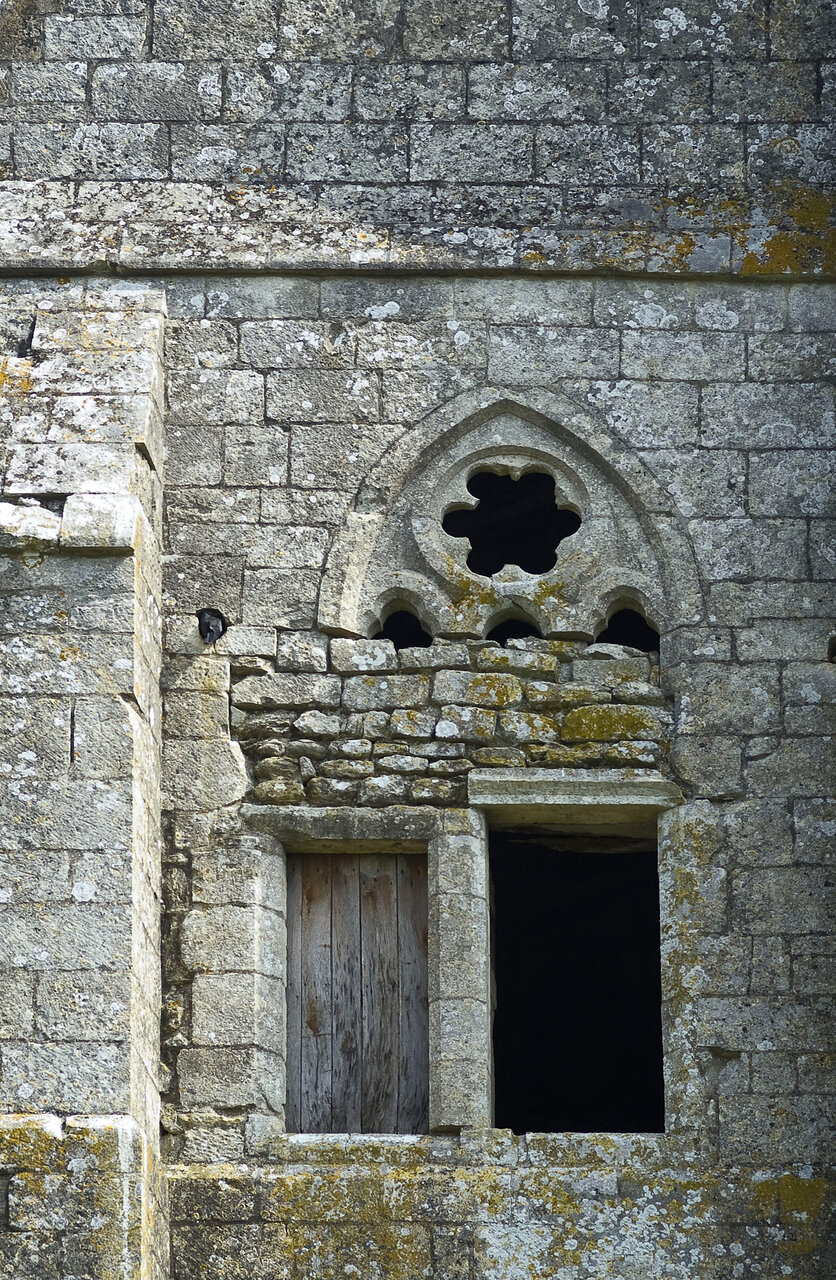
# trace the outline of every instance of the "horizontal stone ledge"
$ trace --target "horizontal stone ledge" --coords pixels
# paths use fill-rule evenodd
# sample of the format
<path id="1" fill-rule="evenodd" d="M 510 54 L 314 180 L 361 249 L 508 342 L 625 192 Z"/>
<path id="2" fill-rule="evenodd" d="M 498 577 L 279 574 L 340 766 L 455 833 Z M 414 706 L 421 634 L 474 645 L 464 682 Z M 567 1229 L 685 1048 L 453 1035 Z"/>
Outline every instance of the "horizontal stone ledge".
<path id="1" fill-rule="evenodd" d="M 96 551 L 102 553 L 129 554 L 139 548 L 142 541 L 153 543 L 153 533 L 138 499 L 132 495 L 96 493 L 73 493 L 66 498 L 61 516 L 39 505 L 0 503 L 0 548 L 15 551 L 37 550 Z"/>
<path id="2" fill-rule="evenodd" d="M 683 796 L 678 787 L 655 770 L 594 770 L 572 769 L 492 768 L 471 771 L 468 777 L 468 795 L 471 804 L 484 811 L 490 824 L 496 826 L 545 825 L 571 832 L 591 829 L 601 835 L 653 836 L 658 815 L 683 801 Z"/>
<path id="3" fill-rule="evenodd" d="M 241 817 L 252 826 L 275 836 L 289 852 L 340 852 L 353 853 L 383 851 L 394 853 L 421 853 L 439 831 L 443 815 L 425 807 L 391 806 L 379 810 L 348 807 L 275 806 L 244 804 Z"/>

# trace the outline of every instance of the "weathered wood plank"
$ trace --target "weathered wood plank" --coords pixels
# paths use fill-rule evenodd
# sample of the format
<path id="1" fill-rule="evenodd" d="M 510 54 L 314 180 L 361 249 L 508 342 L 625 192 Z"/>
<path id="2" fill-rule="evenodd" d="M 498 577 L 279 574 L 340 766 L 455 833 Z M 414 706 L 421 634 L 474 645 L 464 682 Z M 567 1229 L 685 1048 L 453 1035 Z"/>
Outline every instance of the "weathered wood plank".
<path id="1" fill-rule="evenodd" d="M 285 1119 L 286 1127 L 289 1132 L 299 1132 L 301 1127 L 301 917 L 302 891 L 302 858 L 291 854 L 287 859 L 287 962 L 286 985 L 287 1015 L 287 1075 Z"/>
<path id="2" fill-rule="evenodd" d="M 362 1131 L 388 1133 L 397 1132 L 397 1090 L 399 1019 L 398 1014 L 398 972 L 396 910 L 396 855 L 366 855 L 360 863 L 362 984 L 362 1070 L 363 1074 Z"/>
<path id="3" fill-rule="evenodd" d="M 399 855 L 397 859 L 397 924 L 400 980 L 398 1102 L 397 1131 L 401 1133 L 422 1133 L 428 1130 L 429 1105 L 427 946 L 427 861 L 425 856 Z"/>
<path id="4" fill-rule="evenodd" d="M 360 1132 L 362 1119 L 362 1076 L 361 939 L 359 860 L 358 855 L 334 855 L 332 863 L 332 1132 Z"/>
<path id="5" fill-rule="evenodd" d="M 331 963 L 331 857 L 327 855 L 306 855 L 303 860 L 302 880 L 301 1033 L 301 1128 L 303 1132 L 322 1133 L 331 1132 L 332 1044 L 331 1016 L 332 1002 Z"/>

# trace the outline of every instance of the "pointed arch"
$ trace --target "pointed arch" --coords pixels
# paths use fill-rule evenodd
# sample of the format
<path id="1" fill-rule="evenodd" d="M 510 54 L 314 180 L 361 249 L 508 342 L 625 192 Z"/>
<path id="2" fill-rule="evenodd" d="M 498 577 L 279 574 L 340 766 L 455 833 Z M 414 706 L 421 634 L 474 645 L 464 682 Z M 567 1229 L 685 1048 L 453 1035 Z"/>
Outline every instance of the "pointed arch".
<path id="1" fill-rule="evenodd" d="M 674 503 L 637 456 L 597 414 L 558 391 L 535 391 L 523 397 L 500 386 L 461 394 L 419 422 L 387 449 L 363 482 L 327 559 L 319 607 L 319 626 L 332 634 L 365 635 L 379 600 L 405 581 L 432 620 L 435 635 L 483 635 L 487 619 L 503 608 L 522 611 L 546 634 L 592 634 L 603 609 L 617 596 L 633 597 L 665 630 L 702 620 L 704 603 L 690 538 Z M 553 473 L 561 499 L 581 510 L 585 524 L 575 537 L 562 544 L 554 572 L 537 577 L 505 568 L 490 581 L 469 572 L 462 548 L 440 530 L 443 508 L 462 494 L 469 473 L 490 466 L 516 476 L 536 463 Z"/>

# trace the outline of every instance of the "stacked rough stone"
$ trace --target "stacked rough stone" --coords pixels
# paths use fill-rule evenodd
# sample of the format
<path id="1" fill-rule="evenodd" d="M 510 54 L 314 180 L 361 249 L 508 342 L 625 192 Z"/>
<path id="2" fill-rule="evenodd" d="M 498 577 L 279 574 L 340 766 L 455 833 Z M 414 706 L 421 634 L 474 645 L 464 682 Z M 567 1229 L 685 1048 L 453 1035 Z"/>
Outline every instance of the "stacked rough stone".
<path id="1" fill-rule="evenodd" d="M 250 676 L 232 685 L 233 729 L 254 762 L 253 802 L 272 804 L 465 804 L 467 773 L 475 767 L 622 765 L 636 767 L 658 765 L 670 720 L 658 711 L 664 700 L 658 685 L 658 669 L 644 653 L 616 646 L 540 640 L 511 640 L 504 649 L 495 642 L 437 643 L 428 648 L 406 648 L 397 653 L 391 641 L 335 639 L 330 642 L 330 675 L 324 637 L 284 633 L 282 674 Z"/>

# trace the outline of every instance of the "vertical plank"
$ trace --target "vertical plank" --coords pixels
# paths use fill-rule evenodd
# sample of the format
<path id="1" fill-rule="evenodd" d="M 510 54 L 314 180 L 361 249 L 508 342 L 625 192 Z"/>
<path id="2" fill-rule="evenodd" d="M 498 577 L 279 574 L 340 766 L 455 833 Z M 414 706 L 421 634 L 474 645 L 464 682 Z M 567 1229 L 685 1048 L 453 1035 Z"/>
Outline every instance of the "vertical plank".
<path id="1" fill-rule="evenodd" d="M 287 1057 L 286 1061 L 287 1081 L 285 1116 L 286 1129 L 290 1132 L 299 1132 L 301 1125 L 300 1101 L 301 1097 L 301 915 L 302 893 L 302 858 L 298 855 L 287 855 L 287 961 L 286 984 L 287 1016 Z"/>
<path id="2" fill-rule="evenodd" d="M 301 946 L 301 1073 L 300 1105 L 302 1132 L 326 1133 L 331 1131 L 331 1073 L 332 1051 L 331 1016 L 331 857 L 327 855 L 307 855 L 303 858 L 302 875 Z"/>
<path id="3" fill-rule="evenodd" d="M 396 855 L 369 855 L 363 857 L 360 868 L 361 914 L 362 1016 L 362 1068 L 363 1084 L 361 1124 L 363 1132 L 393 1133 L 397 1126 L 397 1092 L 399 1019 L 398 1014 L 398 970 L 396 916 Z"/>
<path id="4" fill-rule="evenodd" d="M 361 1103 L 362 1095 L 361 944 L 359 859 L 357 855 L 335 855 L 332 862 L 332 1132 L 361 1132 L 362 1112 Z"/>
<path id="5" fill-rule="evenodd" d="M 429 1106 L 427 943 L 428 927 L 427 860 L 425 855 L 400 855 L 397 859 L 397 920 L 400 998 L 400 1014 L 397 1131 L 401 1133 L 423 1133 L 428 1131 Z"/>

